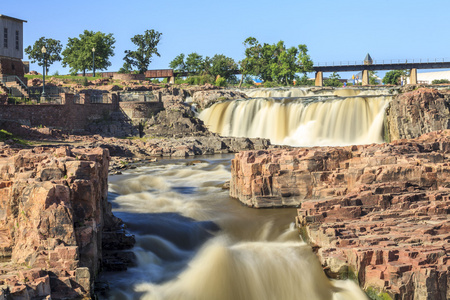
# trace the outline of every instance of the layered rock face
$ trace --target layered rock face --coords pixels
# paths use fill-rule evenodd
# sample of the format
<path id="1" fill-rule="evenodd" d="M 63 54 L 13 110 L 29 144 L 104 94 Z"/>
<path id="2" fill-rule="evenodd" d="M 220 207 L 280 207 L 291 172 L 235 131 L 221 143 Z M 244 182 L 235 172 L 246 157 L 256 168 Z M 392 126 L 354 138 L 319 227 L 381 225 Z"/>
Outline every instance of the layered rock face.
<path id="1" fill-rule="evenodd" d="M 435 89 L 425 88 L 421 88 L 417 90 L 401 94 L 394 98 L 386 112 L 386 128 L 387 140 L 392 141 L 400 139 L 407 139 L 416 138 L 426 133 L 438 130 L 450 129 L 450 94 L 446 91 L 439 91 Z"/>
<path id="2" fill-rule="evenodd" d="M 249 97 L 243 93 L 238 91 L 224 90 L 216 90 L 214 91 L 200 91 L 194 92 L 192 97 L 192 101 L 198 105 L 200 109 L 204 109 L 219 101 L 224 100 L 246 99 Z"/>
<path id="3" fill-rule="evenodd" d="M 232 177 L 230 185 L 230 194 L 249 206 L 260 207 L 292 205 L 299 205 L 297 223 L 303 235 L 313 245 L 317 246 L 320 260 L 331 276 L 356 278 L 363 288 L 371 287 L 388 293 L 395 299 L 448 299 L 450 295 L 449 283 L 450 227 L 449 213 L 450 209 L 450 130 L 431 132 L 413 140 L 399 140 L 388 144 L 326 148 L 301 148 L 297 149 L 249 151 L 238 153 L 232 163 Z"/>
<path id="4" fill-rule="evenodd" d="M 0 264 L 0 283 L 12 299 L 32 299 L 51 295 L 51 299 L 86 297 L 90 296 L 92 279 L 99 272 L 102 258 L 102 232 L 119 227 L 121 222 L 112 215 L 110 206 L 107 201 L 107 184 L 109 153 L 104 148 L 71 150 L 67 147 L 53 148 L 38 147 L 34 149 L 15 151 L 10 148 L 0 148 L 0 254 L 4 258 Z"/>

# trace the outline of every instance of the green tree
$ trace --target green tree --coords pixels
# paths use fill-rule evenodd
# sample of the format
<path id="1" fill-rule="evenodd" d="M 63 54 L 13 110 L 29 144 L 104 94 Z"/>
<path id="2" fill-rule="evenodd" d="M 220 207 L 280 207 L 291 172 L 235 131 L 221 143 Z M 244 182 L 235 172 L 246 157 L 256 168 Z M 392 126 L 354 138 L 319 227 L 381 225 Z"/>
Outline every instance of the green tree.
<path id="1" fill-rule="evenodd" d="M 133 66 L 137 68 L 139 73 L 142 74 L 148 69 L 148 67 L 152 60 L 152 56 L 155 55 L 160 56 L 157 50 L 157 46 L 160 40 L 162 34 L 152 29 L 150 30 L 146 30 L 143 35 L 136 35 L 130 40 L 137 46 L 137 50 L 125 50 L 125 55 L 124 59 L 126 64 Z"/>
<path id="2" fill-rule="evenodd" d="M 238 65 L 233 59 L 222 54 L 215 54 L 212 58 L 206 57 L 204 61 L 204 71 L 215 78 L 219 76 L 226 79 L 229 83 L 233 83 L 237 82 L 236 76 L 234 71 L 238 70 Z"/>
<path id="3" fill-rule="evenodd" d="M 64 67 L 68 65 L 71 69 L 71 73 L 76 73 L 82 71 L 84 77 L 86 70 L 93 69 L 93 54 L 92 49 L 95 48 L 95 68 L 101 70 L 105 69 L 110 66 L 111 66 L 110 57 L 114 55 L 114 47 L 115 39 L 112 34 L 105 34 L 101 32 L 96 32 L 85 30 L 79 37 L 69 38 L 67 45 L 62 53 L 63 57 L 62 64 Z"/>
<path id="4" fill-rule="evenodd" d="M 301 77 L 299 76 L 296 77 L 295 81 L 295 85 L 298 86 L 313 86 L 315 85 L 315 81 L 314 80 L 310 80 L 306 75 L 307 74 L 303 74 Z"/>
<path id="5" fill-rule="evenodd" d="M 301 73 L 305 74 L 312 71 L 313 63 L 307 53 L 307 46 L 302 44 L 297 47 L 293 47 L 287 48 L 282 40 L 275 44 L 271 45 L 266 43 L 262 45 L 253 37 L 249 37 L 244 41 L 245 51 L 245 57 L 240 63 L 241 71 L 244 76 L 249 75 L 256 76 L 267 82 L 274 82 L 285 85 L 293 83 L 296 73 Z"/>
<path id="6" fill-rule="evenodd" d="M 24 49 L 24 52 L 27 54 L 31 61 L 31 63 L 36 63 L 36 61 L 39 66 L 43 67 L 45 61 L 46 68 L 45 73 L 48 74 L 50 65 L 57 61 L 62 61 L 61 53 L 62 49 L 62 45 L 60 41 L 54 39 L 42 37 L 36 41 L 33 46 L 29 46 Z M 45 45 L 46 51 L 45 56 L 42 52 L 42 49 Z"/>
<path id="7" fill-rule="evenodd" d="M 369 84 L 372 85 L 377 85 L 380 83 L 377 80 L 376 72 L 374 71 L 370 71 L 368 72 L 369 74 Z"/>
<path id="8" fill-rule="evenodd" d="M 194 52 L 192 53 L 191 53 L 187 56 L 185 65 L 187 73 L 188 72 L 201 73 L 205 71 L 205 60 L 202 56 L 195 52 Z"/>
<path id="9" fill-rule="evenodd" d="M 401 77 L 406 77 L 407 73 L 405 70 L 394 70 L 387 72 L 383 78 L 382 81 L 384 84 L 390 84 L 397 85 L 401 83 Z"/>
<path id="10" fill-rule="evenodd" d="M 324 83 L 324 86 L 338 87 L 342 87 L 343 83 L 338 79 L 340 79 L 340 75 L 335 72 L 333 72 L 331 76 L 330 74 L 330 77 L 324 80 L 323 85 Z"/>
<path id="11" fill-rule="evenodd" d="M 186 68 L 185 62 L 184 61 L 185 55 L 182 53 L 177 56 L 169 63 L 169 67 L 172 69 L 173 69 L 178 72 L 185 72 Z"/>

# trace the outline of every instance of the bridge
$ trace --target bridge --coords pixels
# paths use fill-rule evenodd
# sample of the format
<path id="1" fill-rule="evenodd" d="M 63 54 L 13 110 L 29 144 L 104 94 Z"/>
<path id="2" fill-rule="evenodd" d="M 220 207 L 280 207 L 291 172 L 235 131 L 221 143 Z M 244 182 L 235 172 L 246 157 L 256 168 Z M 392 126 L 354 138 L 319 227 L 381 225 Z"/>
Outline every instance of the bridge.
<path id="1" fill-rule="evenodd" d="M 362 85 L 369 85 L 369 71 L 388 70 L 410 70 L 410 84 L 417 84 L 417 69 L 424 69 L 450 68 L 450 59 L 440 58 L 442 59 L 419 59 L 391 60 L 373 61 L 368 53 L 364 61 L 341 62 L 337 63 L 317 63 L 313 68 L 315 75 L 315 86 L 323 86 L 323 72 L 346 72 L 351 71 L 362 72 Z M 188 72 L 176 72 L 171 69 L 165 69 L 161 70 L 149 70 L 145 72 L 145 78 L 169 78 L 169 83 L 174 83 L 177 76 L 186 77 L 184 76 L 196 75 L 196 73 Z M 234 70 L 232 74 L 242 74 L 240 70 Z"/>
<path id="2" fill-rule="evenodd" d="M 315 73 L 315 86 L 323 86 L 323 72 L 342 72 L 353 71 L 362 72 L 362 85 L 369 85 L 369 71 L 386 70 L 410 70 L 410 84 L 417 84 L 417 69 L 424 69 L 450 68 L 450 60 L 443 59 L 427 59 L 391 60 L 373 61 L 368 53 L 364 61 L 331 63 L 313 65 Z"/>

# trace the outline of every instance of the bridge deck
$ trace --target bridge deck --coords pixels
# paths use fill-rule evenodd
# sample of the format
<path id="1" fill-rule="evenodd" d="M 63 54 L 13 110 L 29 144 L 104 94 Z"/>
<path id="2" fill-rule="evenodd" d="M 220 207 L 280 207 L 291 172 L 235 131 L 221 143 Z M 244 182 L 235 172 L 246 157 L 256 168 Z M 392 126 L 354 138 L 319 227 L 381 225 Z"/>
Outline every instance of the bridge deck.
<path id="1" fill-rule="evenodd" d="M 378 70 L 387 70 L 410 69 L 427 69 L 446 68 L 450 68 L 450 62 L 422 62 L 424 63 L 416 62 L 418 63 L 412 62 L 414 63 L 399 63 L 377 64 L 372 64 L 368 65 L 364 64 L 352 65 L 318 66 L 313 67 L 314 71 L 319 72 L 341 72 L 345 71 Z"/>

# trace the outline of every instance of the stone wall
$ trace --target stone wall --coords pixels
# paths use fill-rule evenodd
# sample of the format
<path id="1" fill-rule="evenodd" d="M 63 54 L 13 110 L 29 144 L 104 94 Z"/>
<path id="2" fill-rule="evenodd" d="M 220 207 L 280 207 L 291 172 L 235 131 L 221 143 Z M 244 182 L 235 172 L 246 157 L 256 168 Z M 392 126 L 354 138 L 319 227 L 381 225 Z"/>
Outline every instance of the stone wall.
<path id="1" fill-rule="evenodd" d="M 67 147 L 53 148 L 38 147 L 33 149 L 16 151 L 6 148 L 0 148 L 0 252 L 2 257 L 11 260 L 1 263 L 0 285 L 6 298 L 8 292 L 13 299 L 39 299 L 50 295 L 54 299 L 71 299 L 90 296 L 92 280 L 99 271 L 102 258 L 102 234 L 104 230 L 120 227 L 119 220 L 113 217 L 107 198 L 107 182 L 109 157 L 108 150 L 99 148 L 71 150 Z"/>
<path id="2" fill-rule="evenodd" d="M 42 126 L 66 129 L 67 130 L 83 130 L 88 123 L 107 118 L 113 112 L 118 110 L 118 105 L 117 96 L 113 94 L 112 103 L 90 103 L 88 96 L 81 96 L 80 102 L 76 103 L 72 94 L 61 94 L 62 98 L 62 104 L 52 104 L 24 105 L 2 105 L 0 109 L 0 120 L 18 122 L 25 125 L 32 126 Z"/>
<path id="3" fill-rule="evenodd" d="M 114 79 L 127 81 L 134 80 L 145 80 L 145 74 L 124 74 L 114 73 L 112 77 Z"/>
<path id="4" fill-rule="evenodd" d="M 142 102 L 159 101 L 159 96 L 154 94 L 156 93 L 152 91 L 138 91 L 136 92 L 120 92 L 119 96 L 120 102 Z"/>
<path id="5" fill-rule="evenodd" d="M 121 110 L 133 121 L 139 121 L 143 119 L 148 119 L 155 115 L 164 109 L 164 106 L 162 102 L 120 102 L 119 105 Z"/>

